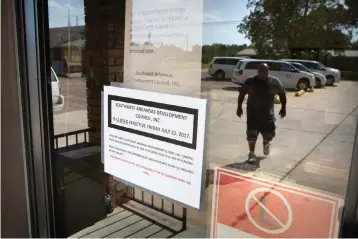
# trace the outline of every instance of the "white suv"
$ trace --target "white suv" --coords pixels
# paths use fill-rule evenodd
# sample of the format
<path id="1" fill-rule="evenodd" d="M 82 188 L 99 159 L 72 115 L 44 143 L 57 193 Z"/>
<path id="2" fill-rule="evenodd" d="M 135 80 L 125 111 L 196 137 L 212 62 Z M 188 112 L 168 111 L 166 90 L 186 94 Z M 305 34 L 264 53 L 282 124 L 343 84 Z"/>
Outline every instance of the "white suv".
<path id="1" fill-rule="evenodd" d="M 290 62 L 295 62 L 300 63 L 312 71 L 315 72 L 322 74 L 326 77 L 327 81 L 326 85 L 334 85 L 334 83 L 339 83 L 341 79 L 341 73 L 338 69 L 330 68 L 325 66 L 321 63 L 317 61 L 302 60 L 296 59 L 283 59 L 283 61 Z"/>
<path id="2" fill-rule="evenodd" d="M 212 76 L 214 76 L 216 80 L 223 80 L 232 76 L 234 68 L 240 60 L 244 59 L 246 58 L 236 57 L 214 57 L 210 63 L 209 62 L 209 66 L 208 73 Z"/>
<path id="3" fill-rule="evenodd" d="M 53 111 L 57 111 L 61 110 L 64 106 L 64 98 L 61 94 L 60 88 L 60 84 L 57 76 L 53 69 L 51 67 L 51 81 L 52 99 Z"/>
<path id="4" fill-rule="evenodd" d="M 286 89 L 291 89 L 306 90 L 310 89 L 315 86 L 315 79 L 313 75 L 309 73 L 300 71 L 291 65 L 287 63 L 282 61 L 268 60 L 260 60 L 247 59 L 239 61 L 239 62 L 234 70 L 232 81 L 233 83 L 241 85 L 246 81 L 246 79 L 257 74 L 258 68 L 261 63 L 266 63 L 269 67 L 269 74 L 273 76 L 278 78 Z"/>

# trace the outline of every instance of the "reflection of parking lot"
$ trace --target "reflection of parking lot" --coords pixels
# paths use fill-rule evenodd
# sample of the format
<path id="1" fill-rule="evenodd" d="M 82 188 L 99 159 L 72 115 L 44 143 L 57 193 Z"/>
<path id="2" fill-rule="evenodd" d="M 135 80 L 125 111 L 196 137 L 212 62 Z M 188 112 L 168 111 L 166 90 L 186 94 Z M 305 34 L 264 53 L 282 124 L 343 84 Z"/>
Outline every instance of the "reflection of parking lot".
<path id="1" fill-rule="evenodd" d="M 288 92 L 288 115 L 284 120 L 278 119 L 277 124 L 277 136 L 273 142 L 271 156 L 260 161 L 259 170 L 277 175 L 281 178 L 292 180 L 299 184 L 305 185 L 344 196 L 348 175 L 358 112 L 358 97 L 356 93 L 358 89 L 358 82 L 343 81 L 336 87 L 329 87 L 317 90 L 313 93 L 307 93 L 300 97 L 294 97 L 294 92 Z M 220 82 L 202 81 L 202 96 L 211 100 L 210 107 L 210 119 L 208 130 L 207 158 L 209 162 L 208 166 L 212 169 L 216 166 L 229 166 L 245 171 L 251 171 L 255 169 L 242 164 L 247 158 L 247 145 L 245 131 L 245 119 L 240 119 L 235 116 L 238 92 L 236 87 L 229 82 Z M 86 87 L 84 79 L 60 79 L 62 92 L 65 97 L 65 109 L 55 115 L 55 133 L 61 133 L 86 128 L 87 122 Z M 262 145 L 260 141 L 257 146 L 257 156 L 262 156 Z"/>
<path id="2" fill-rule="evenodd" d="M 336 87 L 329 87 L 317 90 L 313 93 L 307 93 L 300 97 L 294 97 L 294 92 L 288 92 L 288 114 L 286 118 L 277 120 L 277 136 L 272 144 L 271 156 L 261 161 L 259 166 L 260 170 L 271 173 L 281 178 L 292 180 L 299 184 L 306 185 L 344 196 L 346 187 L 352 153 L 355 130 L 358 112 L 358 98 L 356 94 L 358 87 L 358 83 L 343 81 Z M 215 90 L 211 92 L 212 103 L 210 108 L 211 112 L 211 119 L 209 127 L 209 134 L 208 155 L 211 167 L 227 165 L 245 171 L 257 169 L 241 164 L 247 157 L 247 145 L 245 131 L 245 119 L 240 119 L 235 116 L 237 93 L 229 87 L 224 90 Z M 257 147 L 257 155 L 262 156 L 262 145 L 260 141 Z M 278 112 L 279 105 L 277 105 L 276 116 Z"/>

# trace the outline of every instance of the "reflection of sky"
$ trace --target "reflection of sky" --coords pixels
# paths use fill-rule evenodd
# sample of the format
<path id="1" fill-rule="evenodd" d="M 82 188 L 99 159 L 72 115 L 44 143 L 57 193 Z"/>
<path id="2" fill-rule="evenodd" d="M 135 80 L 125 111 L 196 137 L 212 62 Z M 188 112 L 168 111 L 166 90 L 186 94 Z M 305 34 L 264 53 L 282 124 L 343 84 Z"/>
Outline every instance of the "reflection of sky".
<path id="1" fill-rule="evenodd" d="M 204 0 L 204 13 L 203 36 L 203 43 L 206 44 L 218 43 L 229 44 L 246 44 L 250 42 L 245 37 L 237 32 L 237 26 L 244 16 L 250 12 L 246 8 L 246 0 Z M 70 12 L 70 17 L 71 25 L 75 26 L 78 21 L 78 25 L 84 25 L 84 15 L 83 0 L 49 0 L 49 22 L 50 28 L 55 27 L 61 27 L 68 26 L 68 12 Z"/>
<path id="2" fill-rule="evenodd" d="M 246 8 L 247 0 L 204 0 L 204 17 L 203 40 L 204 44 L 220 43 L 229 44 L 249 44 L 249 41 L 242 35 L 237 32 L 237 26 L 244 17 L 249 14 L 249 10 Z"/>

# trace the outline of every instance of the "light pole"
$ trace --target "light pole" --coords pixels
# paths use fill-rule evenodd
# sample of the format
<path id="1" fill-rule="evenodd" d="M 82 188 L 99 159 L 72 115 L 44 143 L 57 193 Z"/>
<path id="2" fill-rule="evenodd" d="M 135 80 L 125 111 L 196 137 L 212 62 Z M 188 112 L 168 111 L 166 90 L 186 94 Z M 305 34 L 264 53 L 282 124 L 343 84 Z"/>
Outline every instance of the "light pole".
<path id="1" fill-rule="evenodd" d="M 71 31 L 70 27 L 71 29 L 70 14 L 70 9 L 68 6 L 68 36 L 67 53 L 67 66 L 68 76 L 70 79 L 70 66 L 69 61 L 70 63 L 70 59 L 71 49 L 70 51 L 71 43 Z M 69 4 L 68 5 L 69 7 Z"/>

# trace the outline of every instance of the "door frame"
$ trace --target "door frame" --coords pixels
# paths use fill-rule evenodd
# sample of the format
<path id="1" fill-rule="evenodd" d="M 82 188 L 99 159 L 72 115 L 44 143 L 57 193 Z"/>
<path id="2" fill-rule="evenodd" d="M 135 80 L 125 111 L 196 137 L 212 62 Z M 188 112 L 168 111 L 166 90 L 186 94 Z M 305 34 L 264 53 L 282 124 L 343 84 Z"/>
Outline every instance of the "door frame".
<path id="1" fill-rule="evenodd" d="M 53 125 L 50 70 L 51 63 L 50 58 L 48 24 L 48 0 L 14 0 L 15 7 L 16 27 L 17 37 L 20 86 L 21 90 L 23 122 L 24 132 L 25 152 L 27 167 L 27 178 L 28 182 L 31 218 L 32 237 L 56 237 L 55 217 L 54 208 L 54 189 L 53 178 L 55 177 L 53 168 L 52 155 L 53 143 L 50 136 L 53 135 Z M 340 231 L 340 237 L 357 237 L 357 231 L 354 226 L 358 224 L 358 216 L 357 212 L 358 200 L 358 126 L 356 132 L 348 185 Z"/>
<path id="2" fill-rule="evenodd" d="M 352 157 L 350 169 L 348 181 L 347 190 L 343 211 L 343 214 L 341 220 L 341 224 L 340 233 L 339 237 L 346 238 L 358 238 L 358 118 L 357 120 L 357 125 L 355 133 L 355 139 L 354 141 Z"/>
<path id="3" fill-rule="evenodd" d="M 17 52 L 17 46 L 18 40 L 16 36 L 15 5 L 12 0 L 1 0 L 1 56 L 2 60 L 1 65 L 1 94 L 2 98 L 1 107 L 1 136 L 3 139 L 1 143 L 1 220 L 1 237 L 6 238 L 26 238 L 31 237 L 32 231 L 30 223 L 31 219 L 28 182 L 27 177 L 27 168 L 25 152 L 24 129 L 21 122 L 23 122 L 20 92 L 20 82 Z"/>
<path id="4" fill-rule="evenodd" d="M 52 174 L 51 153 L 53 146 L 51 138 L 53 131 L 52 105 L 51 92 L 50 66 L 48 46 L 48 5 L 46 0 L 14 0 L 14 15 L 16 24 L 15 29 L 17 37 L 17 53 L 20 84 L 20 88 L 22 112 L 23 117 L 22 122 L 24 131 L 25 153 L 27 168 L 26 168 L 30 210 L 31 237 L 43 237 L 41 238 L 55 237 L 55 217 L 54 210 Z"/>

